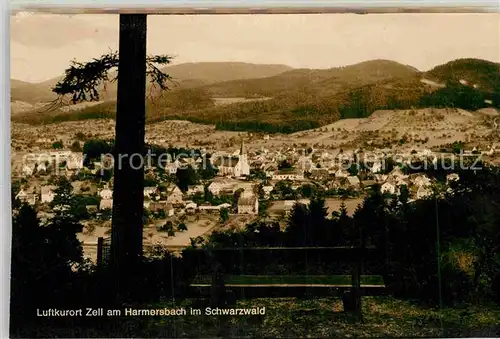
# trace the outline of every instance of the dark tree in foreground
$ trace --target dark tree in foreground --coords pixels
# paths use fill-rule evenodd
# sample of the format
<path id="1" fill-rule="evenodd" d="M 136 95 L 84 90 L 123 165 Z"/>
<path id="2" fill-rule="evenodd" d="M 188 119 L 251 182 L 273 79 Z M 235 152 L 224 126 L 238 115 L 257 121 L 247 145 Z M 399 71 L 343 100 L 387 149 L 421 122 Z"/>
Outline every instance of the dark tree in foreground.
<path id="1" fill-rule="evenodd" d="M 140 160 L 144 156 L 146 81 L 148 75 L 152 83 L 158 85 L 162 91 L 167 89 L 166 82 L 171 78 L 158 69 L 157 65 L 167 64 L 171 61 L 169 56 L 146 57 L 146 36 L 147 16 L 142 14 L 122 14 L 120 20 L 119 53 L 111 53 L 86 63 L 73 62 L 66 72 L 65 78 L 54 87 L 53 91 L 60 96 L 59 103 L 64 103 L 63 98 L 70 94 L 72 103 L 99 100 L 98 87 L 107 80 L 111 69 L 118 67 L 118 85 L 116 119 L 116 131 L 114 153 L 115 157 L 114 178 L 111 261 L 117 284 L 117 292 L 124 297 L 132 290 L 132 281 L 139 264 L 142 260 L 143 202 L 144 169 Z"/>
<path id="2" fill-rule="evenodd" d="M 12 229 L 11 299 L 11 324 L 22 325 L 35 314 L 37 308 L 42 308 L 50 304 L 56 304 L 64 300 L 67 296 L 68 286 L 72 272 L 72 267 L 82 263 L 83 259 L 81 245 L 76 236 L 76 232 L 81 232 L 82 226 L 74 219 L 61 215 L 56 215 L 42 227 L 37 217 L 36 211 L 24 203 L 13 218 Z"/>

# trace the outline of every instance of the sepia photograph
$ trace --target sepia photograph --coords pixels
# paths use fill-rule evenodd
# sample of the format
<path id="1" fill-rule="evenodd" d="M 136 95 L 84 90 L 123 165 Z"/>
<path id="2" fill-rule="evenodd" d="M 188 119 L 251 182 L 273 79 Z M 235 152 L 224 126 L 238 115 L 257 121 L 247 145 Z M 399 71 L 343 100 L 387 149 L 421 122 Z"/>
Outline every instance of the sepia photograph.
<path id="1" fill-rule="evenodd" d="M 484 11 L 325 11 L 216 11 L 206 12 L 138 10 L 107 12 L 81 9 L 66 12 L 46 9 L 10 13 L 10 142 L 12 221 L 10 295 L 10 336 L 14 338 L 185 338 L 322 337 L 500 337 L 500 14 Z"/>

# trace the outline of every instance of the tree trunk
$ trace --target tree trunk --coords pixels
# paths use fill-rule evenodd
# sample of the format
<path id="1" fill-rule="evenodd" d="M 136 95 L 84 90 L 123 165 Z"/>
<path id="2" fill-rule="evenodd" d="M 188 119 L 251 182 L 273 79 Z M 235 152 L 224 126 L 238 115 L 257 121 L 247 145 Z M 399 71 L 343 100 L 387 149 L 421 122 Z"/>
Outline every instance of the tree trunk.
<path id="1" fill-rule="evenodd" d="M 147 16 L 142 14 L 120 14 L 119 49 L 118 88 L 117 96 L 114 177 L 111 257 L 111 263 L 116 280 L 117 294 L 126 295 L 132 288 L 131 280 L 134 278 L 142 260 L 143 210 L 143 197 L 144 174 L 143 162 L 145 130 L 146 51 L 146 30 Z"/>

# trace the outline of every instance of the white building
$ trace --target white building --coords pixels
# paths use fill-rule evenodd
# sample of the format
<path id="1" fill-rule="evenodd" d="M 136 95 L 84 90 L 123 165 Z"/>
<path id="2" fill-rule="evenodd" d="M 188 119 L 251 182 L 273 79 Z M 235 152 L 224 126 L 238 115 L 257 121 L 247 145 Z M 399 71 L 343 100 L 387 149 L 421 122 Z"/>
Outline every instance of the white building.
<path id="1" fill-rule="evenodd" d="M 273 174 L 272 179 L 275 180 L 304 180 L 304 173 L 298 170 L 279 170 Z"/>
<path id="2" fill-rule="evenodd" d="M 73 153 L 72 153 L 70 157 L 68 159 L 66 163 L 66 168 L 69 170 L 78 170 L 83 168 L 83 157 L 81 154 Z"/>
<path id="3" fill-rule="evenodd" d="M 237 206 L 238 210 L 238 214 L 258 214 L 258 199 L 253 193 L 246 191 L 244 191 L 241 195 L 238 200 Z"/>
<path id="4" fill-rule="evenodd" d="M 46 172 L 47 168 L 45 164 L 46 163 L 42 163 L 38 164 L 37 168 L 37 172 Z"/>
<path id="5" fill-rule="evenodd" d="M 113 191 L 106 186 L 99 192 L 99 196 L 104 200 L 112 199 L 113 195 Z"/>
<path id="6" fill-rule="evenodd" d="M 370 169 L 371 172 L 374 173 L 379 173 L 382 169 L 382 163 L 380 162 L 375 162 Z"/>
<path id="7" fill-rule="evenodd" d="M 101 210 L 108 209 L 112 209 L 113 203 L 113 199 L 102 199 L 100 202 L 99 209 Z"/>
<path id="8" fill-rule="evenodd" d="M 24 165 L 22 171 L 23 175 L 25 176 L 29 176 L 33 175 L 33 173 L 35 169 L 35 165 Z"/>
<path id="9" fill-rule="evenodd" d="M 459 175 L 456 173 L 451 173 L 446 176 L 446 180 L 447 182 L 458 181 L 459 179 Z"/>
<path id="10" fill-rule="evenodd" d="M 395 194 L 396 192 L 396 186 L 395 184 L 388 181 L 381 185 L 381 191 L 382 193 Z"/>
<path id="11" fill-rule="evenodd" d="M 42 186 L 41 189 L 41 203 L 51 203 L 53 200 L 55 196 L 54 190 L 55 188 L 55 186 Z"/>

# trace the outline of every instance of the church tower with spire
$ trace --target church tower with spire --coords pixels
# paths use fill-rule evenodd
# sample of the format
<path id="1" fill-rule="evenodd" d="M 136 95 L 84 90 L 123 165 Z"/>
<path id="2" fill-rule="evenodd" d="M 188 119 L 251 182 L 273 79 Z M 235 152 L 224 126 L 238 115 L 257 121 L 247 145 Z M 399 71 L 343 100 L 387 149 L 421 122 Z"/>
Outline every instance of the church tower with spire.
<path id="1" fill-rule="evenodd" d="M 239 158 L 238 162 L 235 167 L 234 170 L 234 175 L 235 177 L 239 177 L 250 174 L 250 167 L 248 163 L 247 155 L 245 147 L 243 137 L 241 140 L 241 144 Z"/>

